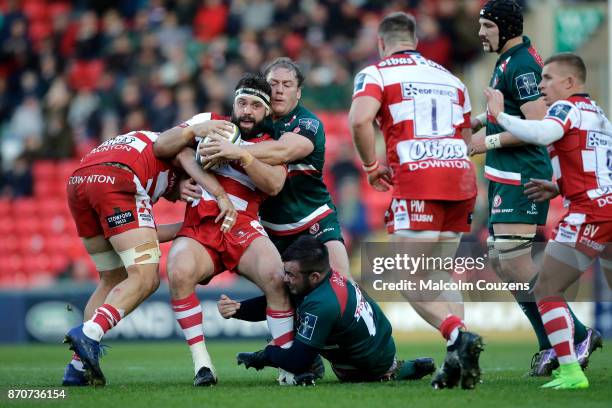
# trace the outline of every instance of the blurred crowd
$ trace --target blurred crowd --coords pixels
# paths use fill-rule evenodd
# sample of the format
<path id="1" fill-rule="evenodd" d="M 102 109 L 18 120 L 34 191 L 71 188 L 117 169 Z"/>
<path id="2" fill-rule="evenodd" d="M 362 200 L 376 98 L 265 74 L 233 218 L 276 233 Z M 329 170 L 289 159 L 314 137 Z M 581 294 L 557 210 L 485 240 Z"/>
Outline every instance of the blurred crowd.
<path id="1" fill-rule="evenodd" d="M 136 129 L 164 130 L 202 111 L 228 112 L 232 101 L 231 90 L 244 71 L 257 72 L 268 62 L 279 56 L 288 56 L 298 61 L 307 75 L 303 96 L 304 104 L 315 110 L 346 110 L 350 104 L 353 74 L 376 57 L 376 30 L 380 15 L 395 10 L 406 10 L 416 15 L 419 22 L 420 51 L 450 69 L 460 68 L 478 55 L 477 20 L 482 0 L 415 0 L 393 1 L 371 0 L 231 0 L 138 0 L 106 1 L 0 0 L 0 128 L 1 162 L 0 191 L 3 196 L 15 197 L 31 195 L 31 175 L 28 170 L 32 161 L 41 158 L 60 159 L 80 156 L 102 140 Z"/>
<path id="2" fill-rule="evenodd" d="M 419 52 L 458 73 L 482 53 L 478 37 L 478 13 L 485 0 L 411 0 L 395 1 L 373 0 L 88 0 L 0 0 L 0 204 L 7 199 L 31 197 L 36 183 L 32 174 L 32 164 L 39 159 L 78 159 L 102 141 L 132 130 L 145 129 L 160 131 L 171 127 L 202 111 L 229 112 L 233 98 L 232 88 L 244 72 L 258 72 L 267 63 L 280 56 L 289 56 L 300 64 L 307 78 L 302 94 L 303 104 L 320 114 L 326 126 L 328 139 L 325 178 L 335 199 L 348 246 L 354 248 L 376 228 L 380 228 L 389 197 L 370 192 L 352 148 L 345 112 L 350 105 L 353 75 L 362 67 L 377 60 L 376 31 L 380 16 L 398 10 L 413 12 L 418 21 Z M 486 234 L 486 195 L 480 194 L 473 231 L 468 240 L 483 241 Z M 92 270 L 85 257 L 74 257 L 66 272 L 69 279 L 90 278 Z M 479 190 L 486 191 L 481 179 Z"/>

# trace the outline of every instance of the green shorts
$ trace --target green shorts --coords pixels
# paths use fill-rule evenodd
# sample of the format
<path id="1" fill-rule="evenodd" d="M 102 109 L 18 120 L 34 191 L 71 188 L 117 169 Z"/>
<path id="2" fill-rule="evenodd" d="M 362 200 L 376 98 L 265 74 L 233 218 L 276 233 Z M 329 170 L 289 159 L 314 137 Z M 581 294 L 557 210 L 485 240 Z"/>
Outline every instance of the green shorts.
<path id="1" fill-rule="evenodd" d="M 291 235 L 276 236 L 272 234 L 270 230 L 267 231 L 273 243 L 281 254 L 294 242 L 302 235 L 310 235 L 314 237 L 322 243 L 335 240 L 345 243 L 342 237 L 342 233 L 336 212 L 332 212 L 332 213 L 312 225 L 307 229 Z"/>
<path id="2" fill-rule="evenodd" d="M 528 199 L 524 192 L 524 186 L 506 184 L 490 181 L 488 189 L 489 219 L 489 226 L 498 223 L 505 223 L 545 225 L 549 207 L 549 202 L 536 203 Z"/>

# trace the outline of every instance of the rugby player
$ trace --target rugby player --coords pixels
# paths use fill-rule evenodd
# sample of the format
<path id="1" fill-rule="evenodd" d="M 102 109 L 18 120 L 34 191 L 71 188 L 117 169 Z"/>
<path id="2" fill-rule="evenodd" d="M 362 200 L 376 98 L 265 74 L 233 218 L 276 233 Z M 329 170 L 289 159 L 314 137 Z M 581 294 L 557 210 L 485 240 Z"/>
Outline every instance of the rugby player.
<path id="1" fill-rule="evenodd" d="M 505 106 L 504 93 L 490 87 L 484 92 L 487 98 L 489 118 L 520 140 L 533 145 L 548 146 L 559 191 L 567 203 L 568 213 L 558 224 L 552 238 L 547 245 L 543 262 L 535 288 L 538 309 L 550 343 L 553 347 L 560 366 L 553 380 L 543 385 L 543 388 L 566 389 L 588 388 L 589 383 L 581 368 L 575 338 L 573 318 L 563 295 L 566 289 L 578 279 L 583 271 L 599 256 L 603 269 L 609 270 L 612 265 L 612 250 L 609 244 L 612 238 L 612 168 L 611 163 L 612 125 L 601 109 L 585 92 L 586 66 L 579 56 L 567 52 L 553 56 L 545 61 L 539 88 L 548 109 L 543 120 L 523 120 L 504 112 Z M 530 189 L 538 186 L 531 184 Z"/>
<path id="2" fill-rule="evenodd" d="M 402 12 L 388 14 L 381 22 L 378 29 L 378 47 L 381 61 L 362 70 L 356 75 L 354 92 L 349 117 L 355 145 L 371 186 L 378 191 L 393 189 L 393 198 L 386 216 L 387 229 L 393 242 L 402 243 L 402 249 L 415 256 L 439 256 L 443 258 L 454 256 L 463 232 L 469 232 L 477 192 L 474 169 L 467 155 L 467 144 L 471 138 L 470 121 L 471 106 L 467 89 L 461 81 L 440 65 L 421 56 L 416 50 L 416 23 L 412 16 Z M 479 355 L 483 348 L 483 340 L 479 335 L 466 331 L 463 319 L 464 310 L 460 292 L 449 291 L 436 300 L 416 292 L 403 293 L 420 316 L 439 331 L 447 341 L 447 357 L 432 381 L 433 388 L 452 388 L 460 382 L 463 389 L 473 389 L 480 380 Z M 387 158 L 390 169 L 376 159 L 374 120 L 378 124 L 385 138 Z M 425 279 L 427 271 L 419 270 L 412 278 Z M 446 279 L 450 279 L 449 274 L 439 270 Z"/>
<path id="3" fill-rule="evenodd" d="M 175 159 L 166 161 L 156 158 L 153 152 L 153 144 L 158 138 L 158 133 L 146 131 L 135 131 L 110 139 L 94 149 L 83 158 L 79 167 L 68 180 L 67 186 L 69 206 L 78 232 L 100 275 L 100 282 L 86 305 L 84 316 L 85 323 L 70 330 L 65 340 L 74 352 L 72 360 L 67 366 L 64 374 L 63 385 L 105 385 L 106 381 L 99 364 L 100 341 L 104 334 L 112 328 L 159 287 L 158 267 L 160 254 L 159 243 L 171 240 L 180 228 L 181 224 L 164 225 L 156 226 L 152 211 L 152 205 L 163 196 L 173 201 L 177 199 L 178 176 L 175 167 L 179 165 L 213 195 L 217 198 L 221 218 L 234 216 L 235 212 L 231 202 L 215 178 L 201 171 L 194 159 L 194 150 L 179 151 Z M 224 127 L 223 122 L 209 122 L 201 126 L 210 132 Z M 231 222 L 222 224 L 223 229 L 231 229 Z"/>
<path id="4" fill-rule="evenodd" d="M 319 354 L 330 361 L 333 371 L 341 382 L 362 382 L 413 379 L 419 379 L 435 370 L 433 359 L 425 358 L 408 361 L 397 360 L 391 325 L 377 303 L 361 291 L 356 283 L 331 268 L 327 247 L 313 237 L 303 236 L 290 245 L 283 254 L 284 270 L 284 281 L 289 289 L 296 309 L 298 323 L 293 344 L 288 350 L 271 344 L 263 350 L 253 353 L 240 353 L 237 357 L 238 363 L 260 370 L 266 366 L 279 367 L 293 373 L 306 373 L 305 381 L 313 377 L 308 371 Z M 263 318 L 265 305 L 257 298 L 240 303 L 223 295 L 218 304 L 219 310 L 224 318 L 234 317 L 255 321 Z"/>
<path id="5" fill-rule="evenodd" d="M 301 104 L 300 100 L 304 77 L 298 65 L 288 58 L 283 57 L 276 60 L 266 67 L 264 74 L 272 89 L 271 107 L 273 115 L 265 121 L 265 125 L 274 140 L 264 142 L 249 146 L 247 150 L 260 160 L 271 165 L 286 164 L 288 169 L 287 181 L 279 194 L 266 200 L 262 205 L 260 213 L 262 223 L 276 247 L 281 253 L 301 235 L 311 235 L 327 246 L 330 254 L 330 261 L 334 270 L 348 276 L 349 272 L 349 261 L 337 215 L 337 210 L 323 181 L 323 170 L 325 158 L 325 134 L 323 124 L 319 118 Z M 200 153 L 215 161 L 221 153 L 217 146 L 210 145 L 203 148 Z"/>
<path id="6" fill-rule="evenodd" d="M 238 212 L 235 227 L 228 233 L 219 232 L 214 220 L 220 215 L 214 198 L 203 189 L 202 196 L 187 207 L 183 225 L 172 245 L 168 261 L 169 279 L 172 303 L 176 318 L 183 331 L 191 352 L 195 371 L 194 386 L 204 386 L 217 384 L 217 375 L 205 345 L 201 304 L 195 293 L 196 284 L 207 284 L 216 274 L 233 269 L 256 284 L 266 294 L 268 326 L 276 344 L 282 347 L 289 347 L 293 339 L 293 312 L 283 282 L 281 257 L 258 220 L 259 207 L 265 198 L 279 193 L 286 178 L 286 167 L 281 165 L 269 165 L 255 158 L 244 146 L 260 143 L 271 138 L 264 131 L 262 125 L 264 119 L 270 112 L 270 87 L 263 77 L 246 73 L 236 86 L 232 120 L 240 129 L 242 139 L 239 145 L 230 143 L 223 137 L 210 143 L 221 148 L 219 156 L 225 163 L 212 169 Z M 171 130 L 161 136 L 156 144 L 164 154 L 171 154 L 183 144 L 192 142 L 197 130 L 185 132 L 181 128 L 188 128 L 216 117 L 212 113 L 203 113 L 195 116 L 184 125 Z"/>
<path id="7" fill-rule="evenodd" d="M 531 288 L 537 279 L 536 269 L 531 256 L 531 249 L 537 226 L 546 224 L 549 201 L 535 202 L 523 194 L 525 184 L 531 179 L 551 180 L 551 165 L 545 148 L 519 140 L 484 114 L 475 117 L 472 123 L 474 130 L 486 125 L 486 137 L 474 141 L 472 154 L 486 152 L 485 176 L 489 181 L 488 191 L 490 236 L 488 242 L 491 264 L 500 278 L 507 282 L 531 282 Z M 491 0 L 485 4 L 480 14 L 480 37 L 485 51 L 499 54 L 489 85 L 505 94 L 506 110 L 508 114 L 527 119 L 543 119 L 547 107 L 537 86 L 541 79 L 542 60 L 528 38 L 523 35 L 523 17 L 521 8 L 512 0 Z M 512 292 L 520 307 L 531 323 L 539 342 L 539 351 L 533 356 L 530 374 L 536 376 L 547 376 L 558 365 L 554 351 L 546 336 L 532 292 Z M 572 313 L 575 330 L 575 341 L 581 363 L 586 367 L 589 355 L 595 345 L 601 342 L 598 333 L 586 328 Z"/>

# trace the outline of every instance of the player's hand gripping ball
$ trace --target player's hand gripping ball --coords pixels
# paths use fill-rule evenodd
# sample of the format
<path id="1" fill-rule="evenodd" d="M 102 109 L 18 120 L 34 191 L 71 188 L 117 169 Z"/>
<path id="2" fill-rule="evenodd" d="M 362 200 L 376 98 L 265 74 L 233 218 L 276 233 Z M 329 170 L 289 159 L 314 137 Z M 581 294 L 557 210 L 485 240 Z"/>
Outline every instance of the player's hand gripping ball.
<path id="1" fill-rule="evenodd" d="M 212 140 L 210 136 L 211 133 L 222 136 L 227 139 L 231 143 L 237 145 L 241 144 L 241 135 L 238 126 L 232 123 L 231 126 L 233 131 L 212 131 L 199 140 L 196 150 L 196 160 L 202 165 L 204 170 L 213 169 L 221 166 L 224 164 L 222 160 L 207 160 L 205 156 L 200 155 L 200 147 L 207 145 Z"/>

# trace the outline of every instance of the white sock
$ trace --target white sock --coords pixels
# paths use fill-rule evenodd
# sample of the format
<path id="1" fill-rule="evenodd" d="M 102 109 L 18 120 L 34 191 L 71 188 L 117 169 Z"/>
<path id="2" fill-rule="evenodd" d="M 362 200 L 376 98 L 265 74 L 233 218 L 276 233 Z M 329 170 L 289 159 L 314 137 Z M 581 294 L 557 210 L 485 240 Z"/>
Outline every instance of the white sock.
<path id="1" fill-rule="evenodd" d="M 195 374 L 203 367 L 208 367 L 216 378 L 216 371 L 209 354 L 206 348 L 204 341 L 202 341 L 189 346 L 190 350 L 192 354 L 192 359 L 194 364 L 194 368 Z"/>
<path id="2" fill-rule="evenodd" d="M 101 326 L 94 322 L 93 320 L 88 320 L 90 321 L 85 322 L 83 326 L 83 333 L 89 338 L 99 342 L 102 338 L 104 334 L 104 331 Z"/>
<path id="3" fill-rule="evenodd" d="M 84 367 L 82 361 L 73 358 L 70 362 L 71 365 L 78 371 L 84 371 Z"/>
<path id="4" fill-rule="evenodd" d="M 266 318 L 268 327 L 276 345 L 280 346 L 282 348 L 288 348 L 293 344 L 294 314 L 294 310 L 292 309 L 285 311 L 277 311 L 268 308 L 266 312 Z"/>
<path id="5" fill-rule="evenodd" d="M 450 346 L 454 344 L 458 337 L 459 333 L 459 327 L 456 327 L 451 333 L 447 342 L 447 346 Z"/>

